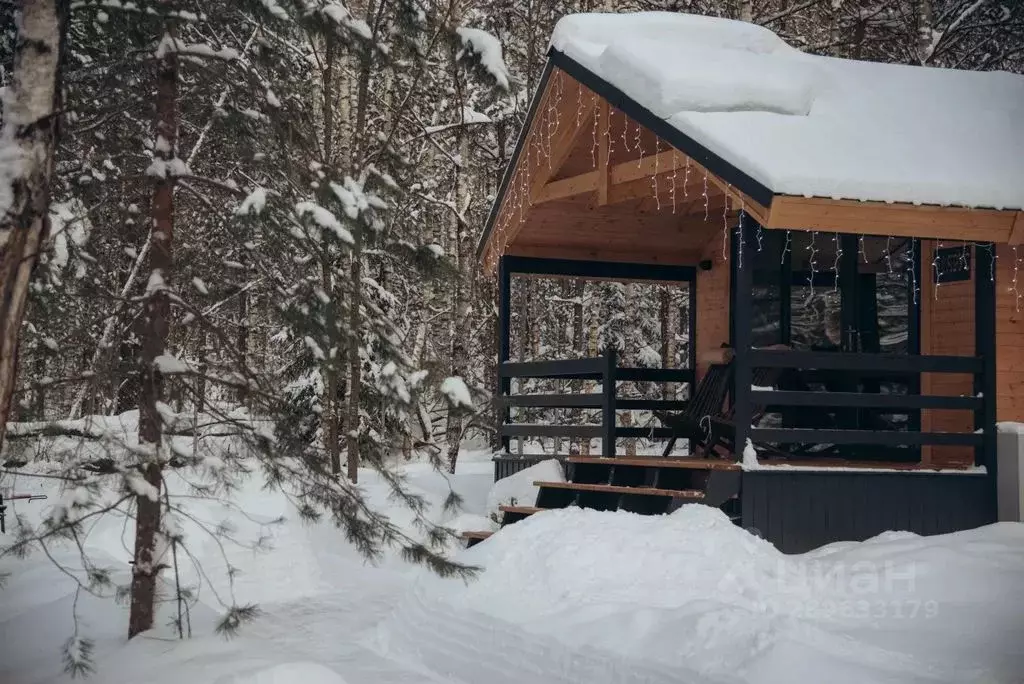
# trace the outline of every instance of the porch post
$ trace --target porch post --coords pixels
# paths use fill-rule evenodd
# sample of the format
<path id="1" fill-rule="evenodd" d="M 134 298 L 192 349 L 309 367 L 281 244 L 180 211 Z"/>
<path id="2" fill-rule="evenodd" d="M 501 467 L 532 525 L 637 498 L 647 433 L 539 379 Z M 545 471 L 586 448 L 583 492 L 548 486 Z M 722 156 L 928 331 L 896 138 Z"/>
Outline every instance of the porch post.
<path id="1" fill-rule="evenodd" d="M 756 221 L 741 211 L 737 227 L 733 232 L 736 243 L 732 251 L 735 258 L 732 308 L 734 359 L 733 415 L 735 428 L 735 448 L 737 458 L 741 460 L 751 428 L 751 393 L 752 371 L 749 359 L 752 336 L 751 312 L 752 278 L 754 263 L 753 242 L 748 238 L 756 228 Z"/>
<path id="2" fill-rule="evenodd" d="M 993 485 L 992 490 L 995 496 L 996 470 L 997 466 L 995 425 L 996 419 L 996 294 L 994 253 L 995 247 L 992 243 L 975 245 L 975 356 L 982 358 L 982 373 L 975 376 L 974 388 L 975 394 L 982 393 L 982 407 L 975 412 L 974 427 L 983 431 L 982 447 L 976 448 L 975 457 L 976 464 L 985 466 Z"/>
<path id="3" fill-rule="evenodd" d="M 508 452 L 510 441 L 508 437 L 502 434 L 502 426 L 509 422 L 510 414 L 506 399 L 510 392 L 511 379 L 502 374 L 503 365 L 510 359 L 510 314 L 511 274 L 505 256 L 499 258 L 498 271 L 498 350 L 496 408 L 496 426 L 500 440 L 501 451 Z"/>
<path id="4" fill-rule="evenodd" d="M 616 453 L 616 387 L 617 353 L 615 348 L 610 345 L 605 349 L 602 379 L 602 457 L 614 457 Z"/>

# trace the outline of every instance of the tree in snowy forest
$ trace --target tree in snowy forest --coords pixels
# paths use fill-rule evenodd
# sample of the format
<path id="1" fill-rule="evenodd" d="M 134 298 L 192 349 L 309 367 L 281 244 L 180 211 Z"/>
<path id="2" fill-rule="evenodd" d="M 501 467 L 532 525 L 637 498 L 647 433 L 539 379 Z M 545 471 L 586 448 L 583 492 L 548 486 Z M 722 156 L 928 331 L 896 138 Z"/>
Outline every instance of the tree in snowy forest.
<path id="1" fill-rule="evenodd" d="M 408 333 L 398 290 L 414 287 L 403 278 L 446 270 L 442 251 L 410 229 L 408 218 L 419 171 L 408 151 L 421 151 L 423 79 L 434 63 L 446 64 L 464 84 L 479 74 L 501 87 L 509 86 L 493 39 L 465 40 L 448 12 L 424 13 L 413 3 L 370 4 L 364 18 L 340 3 L 262 3 L 251 7 L 88 3 L 76 8 L 69 26 L 71 61 L 66 77 L 68 134 L 57 142 L 57 188 L 50 209 L 54 230 L 34 292 L 26 337 L 32 345 L 37 402 L 21 402 L 20 410 L 38 421 L 20 424 L 19 439 L 70 433 L 86 447 L 47 462 L 46 474 L 66 480 L 68 493 L 38 528 L 22 525 L 2 555 L 22 554 L 59 538 L 81 541 L 91 520 L 106 514 L 126 515 L 136 523 L 131 587 L 117 588 L 130 598 L 129 636 L 153 627 L 164 571 L 177 568 L 179 551 L 189 552 L 179 521 L 189 517 L 186 502 L 166 485 L 170 474 L 197 473 L 191 496 L 226 497 L 255 466 L 269 485 L 286 491 L 304 518 L 330 517 L 369 558 L 388 545 L 444 574 L 469 572 L 440 553 L 451 533 L 422 519 L 424 500 L 407 492 L 386 459 L 409 432 L 418 395 L 431 385 L 458 410 L 472 404 L 460 382 L 422 372 L 403 349 Z M 378 511 L 368 509 L 354 483 L 360 465 L 375 468 L 422 523 L 424 538 L 411 538 Z M 350 484 L 337 479 L 337 442 L 324 444 L 305 417 L 328 406 L 328 434 L 344 397 Z M 95 425 L 95 412 L 122 412 L 138 406 L 137 435 L 116 434 Z M 101 594 L 114 588 L 110 573 L 95 565 L 82 546 L 82 590 Z M 76 631 L 64 654 L 71 672 L 88 670 L 90 648 Z M 305 407 L 293 401 L 310 378 L 336 378 L 347 372 L 347 393 L 317 385 Z M 226 599 L 221 629 L 230 632 L 255 611 Z M 194 591 L 173 580 L 179 634 Z M 241 449 L 212 448 L 203 438 L 210 430 L 235 437 Z M 64 411 L 81 421 L 50 423 Z M 9 467 L 24 463 L 23 452 L 8 457 Z M 192 448 L 183 448 L 179 435 L 192 436 Z M 348 108 L 334 106 L 345 89 Z M 5 124 L 18 112 L 5 108 Z M 252 344 L 254 322 L 262 331 Z"/>
<path id="2" fill-rule="evenodd" d="M 0 445 L 2 449 L 16 381 L 19 337 L 32 273 L 46 235 L 54 150 L 61 103 L 60 80 L 69 3 L 61 0 L 26 0 L 20 10 L 14 38 L 12 79 L 0 100 L 3 105 L 3 117 L 0 123 Z"/>

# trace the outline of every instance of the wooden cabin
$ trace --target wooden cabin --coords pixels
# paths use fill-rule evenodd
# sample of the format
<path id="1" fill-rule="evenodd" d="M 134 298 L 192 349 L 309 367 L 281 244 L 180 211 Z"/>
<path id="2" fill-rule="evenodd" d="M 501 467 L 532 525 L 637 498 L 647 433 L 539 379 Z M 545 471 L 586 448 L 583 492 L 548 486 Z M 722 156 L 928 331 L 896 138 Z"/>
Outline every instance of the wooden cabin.
<path id="1" fill-rule="evenodd" d="M 719 506 L 787 551 L 801 551 L 835 540 L 862 539 L 892 528 L 937 534 L 993 522 L 996 508 L 996 421 L 1024 421 L 1024 276 L 1018 281 L 1024 224 L 1024 77 L 1002 73 L 977 73 L 840 60 L 800 54 L 763 28 L 730 21 L 674 14 L 567 16 L 556 29 L 548 61 L 479 245 L 479 260 L 499 280 L 499 431 L 505 440 L 531 434 L 602 439 L 602 457 L 569 457 L 569 489 L 548 482 L 535 506 L 506 511 L 507 523 L 546 507 L 571 504 L 659 513 L 693 499 Z M 600 358 L 510 363 L 510 283 L 523 275 L 686 283 L 690 294 L 688 369 L 618 368 L 613 349 Z M 622 401 L 616 397 L 616 380 L 688 382 L 691 404 L 710 391 L 712 370 L 727 382 L 727 394 L 697 417 L 721 428 L 715 451 L 697 446 L 689 459 L 622 459 L 615 445 L 624 437 L 679 434 L 670 419 L 656 428 L 623 427 L 615 415 L 626 408 L 685 415 L 688 401 Z M 803 300 L 817 289 L 835 293 L 835 324 L 828 339 L 811 339 L 793 327 Z M 601 425 L 521 424 L 510 418 L 523 406 L 600 408 Z M 601 393 L 521 396 L 511 392 L 516 377 L 589 378 L 601 383 Z M 906 321 L 900 340 L 880 340 L 878 321 L 881 309 Z M 499 456 L 499 475 L 529 460 Z"/>

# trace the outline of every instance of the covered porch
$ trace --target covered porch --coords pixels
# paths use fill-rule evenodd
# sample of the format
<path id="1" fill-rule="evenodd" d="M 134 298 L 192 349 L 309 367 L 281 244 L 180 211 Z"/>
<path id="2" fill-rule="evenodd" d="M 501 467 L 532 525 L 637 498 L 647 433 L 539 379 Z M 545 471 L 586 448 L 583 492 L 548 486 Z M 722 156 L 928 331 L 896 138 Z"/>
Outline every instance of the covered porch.
<path id="1" fill-rule="evenodd" d="M 600 73 L 600 65 L 583 64 L 556 45 L 479 247 L 480 260 L 498 277 L 499 349 L 496 412 L 505 454 L 496 458 L 496 478 L 536 460 L 511 444 L 527 437 L 547 438 L 574 455 L 592 449 L 606 459 L 623 458 L 625 440 L 678 440 L 675 450 L 650 448 L 653 455 L 738 464 L 743 476 L 733 505 L 738 522 L 761 531 L 785 550 L 798 550 L 836 539 L 862 538 L 896 526 L 925 534 L 962 529 L 994 521 L 996 493 L 995 421 L 1024 418 L 1017 390 L 1024 379 L 1017 246 L 1024 238 L 1024 213 L 978 204 L 921 200 L 935 185 L 886 186 L 885 173 L 848 184 L 846 176 L 859 170 L 838 158 L 834 177 L 824 165 L 802 191 L 799 177 L 770 183 L 772 159 L 755 139 L 720 137 L 740 131 L 730 113 L 671 118 Z M 623 368 L 613 347 L 590 357 L 537 360 L 514 357 L 510 343 L 512 282 L 515 277 L 593 278 L 635 282 L 673 282 L 686 287 L 688 305 L 681 332 L 688 342 L 686 361 L 664 368 Z M 669 397 L 636 399 L 619 395 L 621 386 L 637 382 L 674 383 L 683 390 Z M 544 410 L 590 412 L 591 421 L 558 421 Z M 828 156 L 819 143 L 813 143 L 812 162 Z M 816 194 L 831 182 L 836 189 L 830 198 Z M 885 148 L 864 151 L 884 158 Z M 786 117 L 766 119 L 771 127 Z"/>

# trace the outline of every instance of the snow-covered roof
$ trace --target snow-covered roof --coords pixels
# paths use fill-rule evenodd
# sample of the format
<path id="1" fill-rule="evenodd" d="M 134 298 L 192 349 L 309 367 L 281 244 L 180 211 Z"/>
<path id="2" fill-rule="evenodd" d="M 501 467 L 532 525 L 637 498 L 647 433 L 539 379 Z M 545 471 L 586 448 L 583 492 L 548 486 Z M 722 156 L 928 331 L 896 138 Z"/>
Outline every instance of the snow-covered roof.
<path id="1" fill-rule="evenodd" d="M 551 46 L 665 121 L 676 129 L 777 194 L 847 199 L 1012 209 L 1024 207 L 1024 77 L 1004 72 L 975 72 L 855 61 L 810 55 L 792 48 L 768 29 L 737 21 L 674 13 L 573 14 L 557 22 Z"/>

